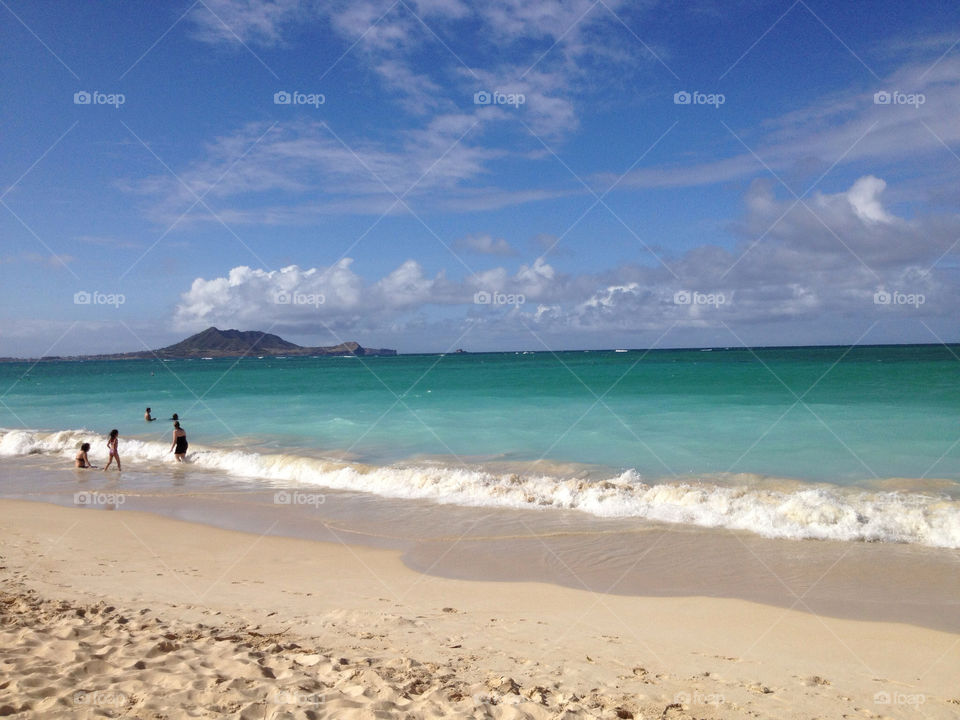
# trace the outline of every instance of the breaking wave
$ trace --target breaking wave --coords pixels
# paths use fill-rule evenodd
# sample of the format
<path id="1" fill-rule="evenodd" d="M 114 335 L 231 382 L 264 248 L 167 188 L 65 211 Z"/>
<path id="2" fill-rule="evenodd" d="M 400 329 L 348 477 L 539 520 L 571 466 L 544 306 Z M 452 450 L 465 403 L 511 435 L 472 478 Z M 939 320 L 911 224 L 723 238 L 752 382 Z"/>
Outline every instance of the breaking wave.
<path id="1" fill-rule="evenodd" d="M 392 498 L 422 499 L 457 505 L 575 510 L 601 517 L 633 517 L 664 522 L 745 530 L 774 538 L 899 542 L 960 549 L 960 501 L 941 494 L 894 490 L 881 492 L 833 485 L 796 482 L 729 484 L 707 479 L 649 483 L 632 469 L 604 480 L 571 479 L 540 473 L 501 473 L 482 468 L 460 468 L 426 465 L 375 466 L 340 462 L 299 455 L 259 453 L 191 445 L 188 459 L 192 465 L 244 478 L 258 479 L 276 486 L 295 484 L 371 493 Z M 0 456 L 49 455 L 71 459 L 80 443 L 98 435 L 78 430 L 51 432 L 0 429 Z M 125 463 L 132 461 L 151 466 L 174 462 L 167 443 L 124 439 L 120 450 Z"/>

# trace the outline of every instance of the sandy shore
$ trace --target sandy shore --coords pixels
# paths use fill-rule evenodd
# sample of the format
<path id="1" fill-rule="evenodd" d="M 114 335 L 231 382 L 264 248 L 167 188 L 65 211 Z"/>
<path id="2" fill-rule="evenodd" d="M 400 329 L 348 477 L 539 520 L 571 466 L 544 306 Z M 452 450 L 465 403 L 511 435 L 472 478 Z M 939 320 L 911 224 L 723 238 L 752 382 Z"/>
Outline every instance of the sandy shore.
<path id="1" fill-rule="evenodd" d="M 475 717 L 796 718 L 897 717 L 956 718 L 960 713 L 960 636 L 904 624 L 854 621 L 729 599 L 610 596 L 546 584 L 461 581 L 422 575 L 403 566 L 398 552 L 227 531 L 139 513 L 64 508 L 46 504 L 0 500 L 0 715 L 27 717 L 179 717 L 308 718 Z"/>

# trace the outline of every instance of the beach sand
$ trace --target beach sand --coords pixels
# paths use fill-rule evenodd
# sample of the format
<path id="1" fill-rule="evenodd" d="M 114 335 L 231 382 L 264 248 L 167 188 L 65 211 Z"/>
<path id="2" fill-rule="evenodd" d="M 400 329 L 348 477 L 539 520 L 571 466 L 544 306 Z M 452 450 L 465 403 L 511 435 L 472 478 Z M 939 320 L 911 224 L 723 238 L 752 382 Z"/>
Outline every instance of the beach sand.
<path id="1" fill-rule="evenodd" d="M 614 596 L 540 583 L 454 580 L 422 574 L 405 567 L 397 551 L 265 536 L 274 520 L 250 533 L 233 532 L 136 512 L 65 508 L 43 503 L 0 500 L 0 714 L 21 717 L 94 717 L 391 718 L 395 717 L 602 718 L 954 718 L 960 715 L 960 635 L 905 624 L 832 618 L 805 612 L 802 597 L 791 610 L 734 599 Z"/>

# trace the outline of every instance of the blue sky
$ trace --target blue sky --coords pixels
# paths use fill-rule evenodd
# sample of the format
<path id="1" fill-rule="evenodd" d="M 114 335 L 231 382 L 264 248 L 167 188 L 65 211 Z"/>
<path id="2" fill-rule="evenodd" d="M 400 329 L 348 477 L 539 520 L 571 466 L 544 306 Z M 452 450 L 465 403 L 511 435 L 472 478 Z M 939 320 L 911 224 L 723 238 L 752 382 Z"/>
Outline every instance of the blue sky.
<path id="1" fill-rule="evenodd" d="M 955 3 L 697 2 L 463 2 L 447 0 L 331 3 L 200 0 L 192 2 L 98 4 L 6 1 L 0 9 L 0 47 L 3 53 L 0 236 L 0 356 L 117 352 L 166 345 L 209 326 L 267 330 L 308 345 L 352 340 L 408 352 L 470 350 L 956 341 L 960 250 L 960 8 Z"/>

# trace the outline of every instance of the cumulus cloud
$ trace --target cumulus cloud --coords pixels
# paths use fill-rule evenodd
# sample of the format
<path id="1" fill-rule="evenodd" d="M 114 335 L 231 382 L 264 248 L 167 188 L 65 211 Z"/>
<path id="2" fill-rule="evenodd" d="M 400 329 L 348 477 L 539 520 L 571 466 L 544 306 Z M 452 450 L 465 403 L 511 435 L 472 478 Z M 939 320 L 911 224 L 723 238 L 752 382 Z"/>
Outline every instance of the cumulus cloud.
<path id="1" fill-rule="evenodd" d="M 530 266 L 523 265 L 513 275 L 502 268 L 454 282 L 449 281 L 443 271 L 429 277 L 417 261 L 409 259 L 384 276 L 372 281 L 364 278 L 353 269 L 354 259 L 344 258 L 331 266 L 305 269 L 293 265 L 277 270 L 266 270 L 240 266 L 232 268 L 225 277 L 195 279 L 189 290 L 182 294 L 174 315 L 174 326 L 180 330 L 197 330 L 214 324 L 248 328 L 270 325 L 311 330 L 345 328 L 383 328 L 391 326 L 399 317 L 414 323 L 416 316 L 431 306 L 472 306 L 477 291 L 542 294 L 554 271 L 540 259 Z"/>
<path id="2" fill-rule="evenodd" d="M 178 304 L 174 319 L 177 329 L 194 329 L 219 324 L 248 327 L 254 324 L 310 325 L 318 326 L 325 322 L 334 323 L 353 318 L 376 307 L 400 309 L 425 300 L 431 281 L 424 278 L 420 266 L 410 260 L 376 283 L 367 284 L 351 269 L 352 259 L 345 258 L 330 267 L 302 269 L 295 265 L 269 271 L 242 266 L 231 269 L 227 276 L 209 279 L 197 278 Z"/>
<path id="3" fill-rule="evenodd" d="M 563 273 L 542 257 L 511 267 L 501 265 L 454 281 L 442 272 L 430 276 L 416 260 L 407 260 L 385 276 L 368 280 L 355 271 L 349 258 L 328 267 L 304 269 L 293 266 L 274 271 L 236 267 L 225 278 L 197 279 L 182 297 L 175 316 L 179 328 L 199 329 L 213 323 L 250 329 L 268 324 L 314 332 L 330 329 L 343 336 L 362 331 L 381 337 L 455 338 L 467 332 L 490 343 L 514 343 L 533 337 L 548 338 L 560 348 L 589 344 L 589 338 L 653 336 L 675 328 L 692 333 L 706 345 L 716 332 L 731 340 L 730 331 L 747 334 L 754 328 L 780 328 L 786 341 L 803 342 L 785 330 L 806 323 L 813 333 L 827 321 L 863 330 L 875 321 L 897 319 L 935 323 L 951 317 L 960 300 L 960 283 L 952 268 L 959 258 L 960 218 L 931 216 L 907 220 L 892 213 L 882 202 L 883 179 L 865 175 L 845 190 L 834 194 L 815 193 L 806 204 L 774 194 L 771 182 L 757 181 L 744 198 L 744 215 L 730 229 L 740 239 L 730 247 L 700 246 L 670 261 L 670 266 L 625 265 L 600 272 Z M 496 247 L 492 237 L 471 240 L 481 247 Z"/>
<path id="4" fill-rule="evenodd" d="M 845 195 L 859 218 L 867 222 L 883 222 L 888 223 L 893 220 L 892 216 L 885 210 L 880 200 L 880 196 L 886 187 L 885 181 L 872 176 L 859 178 Z"/>

